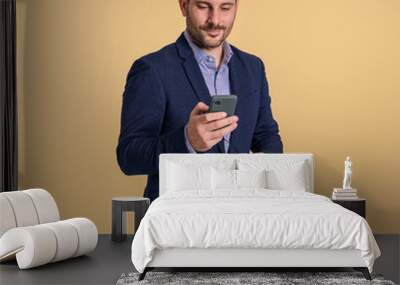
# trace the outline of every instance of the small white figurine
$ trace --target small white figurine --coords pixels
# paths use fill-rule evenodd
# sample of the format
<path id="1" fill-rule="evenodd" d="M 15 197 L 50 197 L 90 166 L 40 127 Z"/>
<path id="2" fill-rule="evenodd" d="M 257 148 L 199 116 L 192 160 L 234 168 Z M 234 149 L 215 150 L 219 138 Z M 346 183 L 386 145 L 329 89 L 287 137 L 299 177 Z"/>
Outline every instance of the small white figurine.
<path id="1" fill-rule="evenodd" d="M 352 167 L 352 162 L 349 156 L 347 156 L 345 161 L 344 164 L 345 165 L 344 172 L 343 189 L 352 189 L 351 185 Z"/>

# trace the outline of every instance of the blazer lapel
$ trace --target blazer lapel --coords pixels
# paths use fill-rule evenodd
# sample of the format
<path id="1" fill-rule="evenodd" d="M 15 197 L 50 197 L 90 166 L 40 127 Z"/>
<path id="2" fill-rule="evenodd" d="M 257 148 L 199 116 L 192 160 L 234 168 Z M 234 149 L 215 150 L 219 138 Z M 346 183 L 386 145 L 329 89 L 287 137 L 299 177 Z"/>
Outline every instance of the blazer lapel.
<path id="1" fill-rule="evenodd" d="M 202 102 L 208 105 L 210 104 L 211 97 L 209 91 L 197 62 L 193 53 L 182 32 L 176 43 L 177 48 L 179 54 L 183 60 L 183 67 L 190 83 L 198 99 Z"/>

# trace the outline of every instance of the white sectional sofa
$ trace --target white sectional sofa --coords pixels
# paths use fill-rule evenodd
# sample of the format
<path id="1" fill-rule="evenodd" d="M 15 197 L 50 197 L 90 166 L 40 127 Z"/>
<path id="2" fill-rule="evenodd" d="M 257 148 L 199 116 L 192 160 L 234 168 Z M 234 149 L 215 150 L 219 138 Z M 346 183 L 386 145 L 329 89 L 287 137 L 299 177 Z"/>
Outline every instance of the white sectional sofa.
<path id="1" fill-rule="evenodd" d="M 76 218 L 60 221 L 60 217 L 57 205 L 50 193 L 43 189 L 28 189 L 30 190 L 6 192 L 0 193 L 0 262 L 16 259 L 20 269 L 26 269 L 83 255 L 95 249 L 98 239 L 98 233 L 95 224 L 87 218 Z"/>

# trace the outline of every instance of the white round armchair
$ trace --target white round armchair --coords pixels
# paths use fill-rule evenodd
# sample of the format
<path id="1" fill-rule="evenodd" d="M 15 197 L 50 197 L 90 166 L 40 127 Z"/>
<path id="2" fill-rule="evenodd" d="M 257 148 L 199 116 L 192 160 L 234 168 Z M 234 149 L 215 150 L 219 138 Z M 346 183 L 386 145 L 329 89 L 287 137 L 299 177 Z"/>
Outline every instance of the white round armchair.
<path id="1" fill-rule="evenodd" d="M 56 204 L 50 193 L 42 189 L 28 189 L 30 190 L 6 192 L 0 193 L 0 262 L 16 259 L 20 269 L 27 269 L 45 264 L 83 255 L 95 249 L 98 239 L 98 233 L 95 224 L 87 218 L 76 218 L 60 221 L 59 212 Z"/>

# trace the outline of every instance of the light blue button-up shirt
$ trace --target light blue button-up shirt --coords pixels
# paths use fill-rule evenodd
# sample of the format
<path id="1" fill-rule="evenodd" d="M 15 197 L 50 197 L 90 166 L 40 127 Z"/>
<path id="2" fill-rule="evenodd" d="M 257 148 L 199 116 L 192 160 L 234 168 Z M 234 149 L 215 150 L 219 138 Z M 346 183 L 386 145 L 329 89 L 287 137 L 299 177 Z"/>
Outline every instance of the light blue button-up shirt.
<path id="1" fill-rule="evenodd" d="M 193 42 L 188 32 L 185 30 L 184 35 L 190 46 L 193 52 L 211 96 L 220 95 L 230 95 L 230 89 L 229 68 L 228 64 L 233 54 L 232 48 L 226 40 L 223 44 L 223 58 L 220 64 L 219 68 L 217 68 L 215 58 L 209 55 L 204 51 L 196 45 Z M 196 152 L 191 145 L 188 139 L 187 130 L 187 124 L 185 127 L 185 133 L 186 145 L 190 153 L 196 153 Z M 226 134 L 224 138 L 224 142 L 225 152 L 228 152 L 229 144 L 230 134 Z"/>

